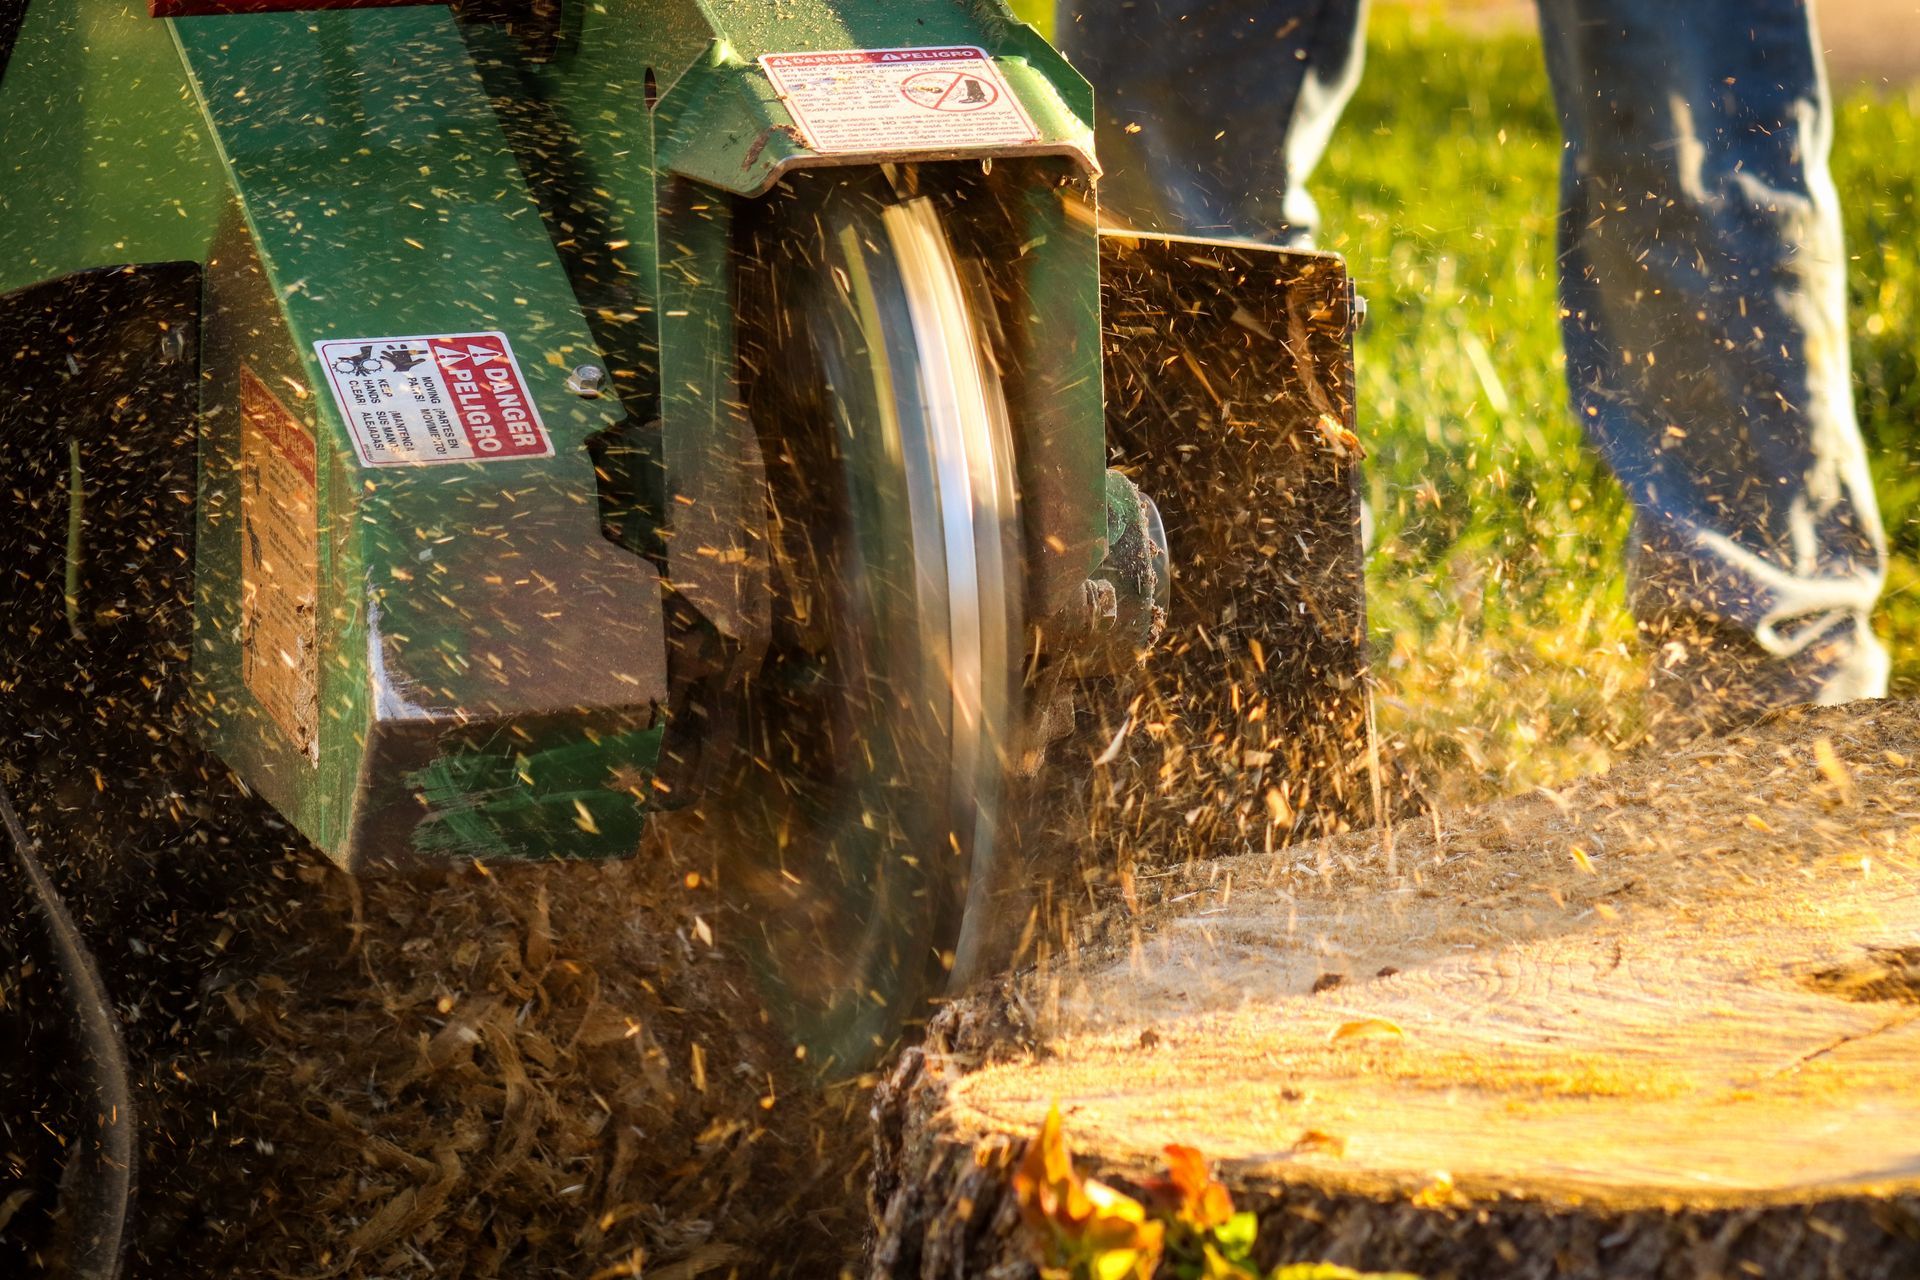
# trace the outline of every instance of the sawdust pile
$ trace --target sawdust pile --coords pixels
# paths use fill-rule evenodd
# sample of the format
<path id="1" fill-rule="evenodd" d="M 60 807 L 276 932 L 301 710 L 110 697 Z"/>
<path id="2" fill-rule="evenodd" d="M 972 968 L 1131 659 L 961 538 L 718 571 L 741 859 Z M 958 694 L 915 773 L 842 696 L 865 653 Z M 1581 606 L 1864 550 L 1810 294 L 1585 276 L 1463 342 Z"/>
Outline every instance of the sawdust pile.
<path id="1" fill-rule="evenodd" d="M 150 1121 L 139 1272 L 160 1275 L 651 1277 L 834 1275 L 862 1235 L 856 1212 L 865 1176 L 864 1087 L 821 1087 L 764 1024 L 749 977 L 713 936 L 719 920 L 707 881 L 658 850 L 630 864 L 460 868 L 402 878 L 347 878 L 310 852 L 288 854 L 283 889 L 234 914 L 236 958 L 209 983 L 192 1047 L 156 1073 L 164 1105 Z"/>
<path id="2" fill-rule="evenodd" d="M 152 697 L 144 668 L 110 665 L 73 691 L 74 671 L 46 648 L 22 656 L 17 690 L 0 701 L 0 770 L 98 960 L 127 1039 L 141 1143 L 129 1276 L 448 1277 L 834 1277 L 863 1243 L 869 1087 L 823 1078 L 766 1019 L 757 982 L 732 946 L 750 926 L 717 888 L 715 839 L 664 821 L 632 860 L 613 864 L 455 865 L 403 875 L 344 875 L 188 741 L 166 699 Z M 0 1242 L 35 1238 L 51 1199 L 36 1192 Z M 0 1175 L 15 1141 L 0 1129 Z"/>
<path id="3" fill-rule="evenodd" d="M 1871 876 L 1920 833 L 1920 701 L 1883 699 L 1834 708 L 1790 708 L 1771 713 L 1745 729 L 1670 752 L 1645 749 L 1606 772 L 1556 790 L 1545 787 L 1486 806 L 1430 809 L 1385 829 L 1357 830 L 1289 847 L 1168 866 L 1143 863 L 1089 887 L 1078 912 L 1050 899 L 1054 914 L 1027 951 L 1035 964 L 1021 990 L 1041 1024 L 1057 1026 L 1126 1017 L 1111 986 L 1089 1003 L 1086 976 L 1118 961 L 1130 965 L 1130 991 L 1145 1003 L 1177 991 L 1181 1006 L 1237 1004 L 1260 994 L 1345 982 L 1461 948 L 1596 927 L 1632 930 L 1637 913 L 1686 897 L 1709 898 L 1719 885 L 1745 886 L 1789 863 L 1800 877 Z M 1276 966 L 1276 936 L 1289 962 Z"/>

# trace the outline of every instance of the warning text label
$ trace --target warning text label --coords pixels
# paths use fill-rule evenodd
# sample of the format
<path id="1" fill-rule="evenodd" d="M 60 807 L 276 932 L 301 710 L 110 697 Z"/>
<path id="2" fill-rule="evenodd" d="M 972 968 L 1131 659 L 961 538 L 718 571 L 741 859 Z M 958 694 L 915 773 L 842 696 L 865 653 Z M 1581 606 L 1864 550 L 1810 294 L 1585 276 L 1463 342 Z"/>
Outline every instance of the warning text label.
<path id="1" fill-rule="evenodd" d="M 508 460 L 551 456 L 554 450 L 505 335 L 490 333 L 324 340 L 315 344 L 339 409 L 351 432 L 361 464 L 368 466 L 414 465 L 449 462 Z"/>
<path id="2" fill-rule="evenodd" d="M 1039 140 L 1037 130 L 992 60 L 980 47 L 951 47 L 766 54 L 759 61 L 812 149 L 829 153 L 894 153 L 935 152 L 1021 145 Z"/>

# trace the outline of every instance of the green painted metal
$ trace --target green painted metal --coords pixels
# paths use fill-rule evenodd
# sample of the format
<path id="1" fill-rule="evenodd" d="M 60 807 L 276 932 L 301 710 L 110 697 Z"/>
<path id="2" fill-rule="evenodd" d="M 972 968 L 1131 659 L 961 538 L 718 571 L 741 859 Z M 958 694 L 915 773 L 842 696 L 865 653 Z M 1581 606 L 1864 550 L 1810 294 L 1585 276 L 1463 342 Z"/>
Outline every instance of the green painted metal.
<path id="1" fill-rule="evenodd" d="M 899 157 L 821 155 L 800 141 L 792 117 L 755 60 L 765 54 L 956 45 L 978 46 L 989 53 L 1036 125 L 1040 141 L 1020 148 L 987 148 L 987 153 L 1073 154 L 1093 163 L 1091 88 L 1035 30 L 1017 20 L 1000 0 L 912 5 L 836 0 L 705 0 L 656 3 L 647 6 L 665 34 L 653 62 L 659 87 L 657 155 L 660 167 L 723 190 L 755 196 L 795 167 Z"/>
<path id="2" fill-rule="evenodd" d="M 129 262 L 204 261 L 226 193 L 223 176 L 165 25 L 144 17 L 144 0 L 43 0 L 30 6 L 0 87 L 0 293 L 91 267 Z"/>
<path id="3" fill-rule="evenodd" d="M 554 219 L 563 223 L 563 259 L 628 410 L 643 420 L 657 414 L 658 350 L 654 121 L 647 103 L 649 55 L 655 44 L 647 19 L 624 2 L 571 6 L 580 25 L 546 62 L 530 61 L 515 36 L 499 25 L 473 24 L 462 31 L 525 176 Z"/>
<path id="4" fill-rule="evenodd" d="M 442 846 L 453 829 L 469 852 L 516 856 L 626 854 L 629 823 L 595 819 L 516 760 L 553 759 L 589 730 L 611 745 L 600 754 L 605 792 L 632 810 L 629 774 L 650 764 L 652 702 L 665 697 L 657 578 L 650 565 L 601 538 L 588 438 L 614 422 L 618 402 L 582 399 L 564 385 L 570 368 L 602 359 L 450 13 L 428 7 L 183 19 L 171 23 L 246 224 L 213 268 L 207 334 L 210 424 L 202 470 L 195 658 L 203 725 L 210 744 L 316 841 L 346 862 Z M 318 727 L 314 750 L 305 752 L 265 714 L 241 678 L 237 618 L 242 591 L 234 459 L 239 368 L 295 393 L 292 407 L 319 441 Z M 363 469 L 331 400 L 312 345 L 318 339 L 491 331 L 507 333 L 555 447 L 551 459 Z M 485 792 L 455 798 L 425 781 L 456 776 L 493 779 Z M 258 253 L 257 273 L 239 264 L 244 244 Z"/>
<path id="5" fill-rule="evenodd" d="M 724 638 L 736 671 L 766 642 L 768 596 L 760 536 L 758 434 L 739 405 L 732 254 L 739 203 L 805 165 L 879 160 L 808 152 L 755 59 L 762 53 L 965 44 L 988 50 L 1043 136 L 985 179 L 969 161 L 939 166 L 1001 231 L 974 246 L 1004 292 L 1010 374 L 1038 616 L 1098 564 L 1105 548 L 1097 251 L 1089 178 L 1091 96 L 1084 81 L 998 0 L 903 5 L 864 0 L 606 0 L 568 8 L 573 25 L 545 59 L 529 59 L 510 32 L 432 7 L 149 20 L 139 0 L 34 0 L 0 95 L 0 291 L 94 265 L 180 259 L 208 264 L 196 575 L 195 707 L 205 740 L 317 843 L 345 862 L 417 852 L 580 856 L 630 852 L 647 803 L 667 686 L 663 589 Z M 508 335 L 556 447 L 551 459 L 382 469 L 361 467 L 312 349 L 316 340 L 499 330 Z M 296 743 L 263 707 L 241 674 L 241 371 L 263 382 L 317 447 L 314 743 Z M 567 390 L 568 369 L 603 364 L 616 394 L 588 400 Z"/>
<path id="6" fill-rule="evenodd" d="M 660 458 L 672 485 L 665 530 L 668 579 L 717 631 L 741 647 L 740 661 L 752 660 L 763 649 L 770 607 L 761 519 L 763 466 L 755 427 L 744 416 L 735 346 L 736 330 L 732 200 L 686 180 L 669 177 L 659 209 L 661 353 Z"/>
<path id="7" fill-rule="evenodd" d="M 1006 327 L 1013 352 L 1015 407 L 1024 444 L 1021 477 L 1027 498 L 1031 612 L 1040 618 L 1072 605 L 1083 581 L 1106 556 L 1106 463 L 1097 215 L 1091 189 L 1064 159 L 1046 158 L 1020 162 L 1032 169 L 1002 178 L 1002 200 L 1019 226 L 1017 269 L 1026 313 Z"/>
<path id="8" fill-rule="evenodd" d="M 559 231 L 564 260 L 595 337 L 605 352 L 628 418 L 601 442 L 602 493 L 616 495 L 605 511 L 621 543 L 656 560 L 677 596 L 749 662 L 764 642 L 768 604 L 764 558 L 754 553 L 760 504 L 757 438 L 740 413 L 735 368 L 730 203 L 726 195 L 659 171 L 654 151 L 659 80 L 653 69 L 697 50 L 702 31 L 673 5 L 653 0 L 613 0 L 579 10 L 580 27 L 545 63 L 529 63 L 513 36 L 498 28 L 475 25 L 465 31 L 521 164 Z"/>
<path id="9" fill-rule="evenodd" d="M 1048 347 L 1025 353 L 1043 390 L 1028 398 L 1033 432 L 1049 444 L 1043 453 L 1073 505 L 1055 511 L 1070 527 L 1038 536 L 1040 601 L 1061 600 L 1102 556 L 1102 451 L 1096 242 L 1090 216 L 1074 224 L 1070 203 L 1091 204 L 1071 187 L 1092 153 L 1092 95 L 1084 79 L 997 0 L 908 6 L 833 0 L 600 0 L 577 10 L 578 27 L 545 64 L 529 66 L 510 37 L 478 25 L 467 31 L 527 174 L 560 210 L 569 265 L 632 418 L 610 460 L 633 496 L 616 515 L 625 543 L 655 555 L 675 591 L 750 662 L 766 624 L 766 576 L 755 519 L 760 471 L 755 433 L 738 411 L 730 246 L 732 207 L 723 194 L 756 195 L 793 168 L 815 163 L 875 163 L 876 156 L 819 156 L 797 143 L 791 119 L 754 59 L 764 53 L 967 44 L 990 52 L 1043 135 L 1035 150 L 1064 156 L 1023 160 L 1037 187 L 1016 197 L 1032 229 L 1017 242 L 1038 252 L 1024 265 Z"/>
<path id="10" fill-rule="evenodd" d="M 1057 25 L 1057 9 L 1053 0 L 1009 0 L 1010 8 L 1019 19 L 1033 26 L 1042 37 L 1050 41 L 1055 40 Z"/>
<path id="11" fill-rule="evenodd" d="M 638 847 L 647 813 L 652 809 L 649 781 L 665 729 L 663 725 L 616 734 L 558 740 L 543 750 L 445 753 L 405 777 L 407 786 L 419 795 L 436 819 L 418 828 L 413 841 L 420 851 L 451 857 L 471 856 L 480 851 L 528 852 L 561 841 L 551 852 L 577 856 L 599 849 L 616 854 L 633 852 Z"/>

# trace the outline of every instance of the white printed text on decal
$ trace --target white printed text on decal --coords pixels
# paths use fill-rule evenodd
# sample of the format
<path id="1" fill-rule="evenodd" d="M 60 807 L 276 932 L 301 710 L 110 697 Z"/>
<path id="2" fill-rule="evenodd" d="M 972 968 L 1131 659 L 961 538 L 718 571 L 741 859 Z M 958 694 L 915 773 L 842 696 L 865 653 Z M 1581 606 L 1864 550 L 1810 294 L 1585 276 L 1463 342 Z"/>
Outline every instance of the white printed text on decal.
<path id="1" fill-rule="evenodd" d="M 314 344 L 336 402 L 352 436 L 360 462 L 367 466 L 414 465 L 449 462 L 506 460 L 551 456 L 554 450 L 508 341 L 500 332 L 359 339 L 328 339 Z"/>
<path id="2" fill-rule="evenodd" d="M 980 47 L 947 47 L 766 54 L 759 61 L 811 148 L 826 153 L 945 151 L 1032 143 L 1040 135 L 992 59 Z"/>

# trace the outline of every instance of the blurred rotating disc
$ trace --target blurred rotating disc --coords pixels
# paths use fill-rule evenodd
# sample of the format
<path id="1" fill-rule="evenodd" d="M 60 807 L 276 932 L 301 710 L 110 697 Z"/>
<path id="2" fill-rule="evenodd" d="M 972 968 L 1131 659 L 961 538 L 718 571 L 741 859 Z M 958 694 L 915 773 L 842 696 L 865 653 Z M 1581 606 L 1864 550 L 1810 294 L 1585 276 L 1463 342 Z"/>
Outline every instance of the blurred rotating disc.
<path id="1" fill-rule="evenodd" d="M 903 1024 L 919 1018 L 978 946 L 979 903 L 994 857 L 996 824 L 1016 708 L 1022 594 L 1012 444 L 998 371 L 938 209 L 930 198 L 899 199 L 879 174 L 812 176 L 758 208 L 743 243 L 743 346 L 751 410 L 767 461 L 776 603 L 774 644 L 751 697 L 729 818 L 756 957 L 778 1011 L 807 1049 L 851 1069 L 882 1055 Z"/>

